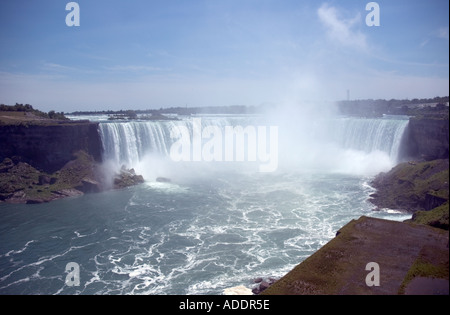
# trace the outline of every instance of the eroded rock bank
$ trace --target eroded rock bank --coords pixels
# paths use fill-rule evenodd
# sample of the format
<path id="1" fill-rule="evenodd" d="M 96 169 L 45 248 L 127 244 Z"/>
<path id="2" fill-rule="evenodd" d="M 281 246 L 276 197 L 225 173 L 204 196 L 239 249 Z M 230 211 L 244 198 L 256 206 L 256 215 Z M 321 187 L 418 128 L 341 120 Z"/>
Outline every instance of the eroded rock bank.
<path id="1" fill-rule="evenodd" d="M 92 156 L 83 151 L 79 151 L 74 154 L 74 158 L 66 163 L 62 168 L 53 173 L 49 173 L 39 170 L 27 163 L 22 161 L 5 158 L 0 165 L 0 202 L 34 204 L 48 202 L 62 198 L 80 196 L 87 193 L 97 193 L 111 188 L 115 189 L 119 189 L 138 184 L 144 182 L 143 177 L 135 174 L 134 170 L 130 170 L 123 168 L 117 173 L 113 175 L 113 183 L 112 188 L 109 182 L 109 177 L 99 163 L 94 160 Z"/>
<path id="2" fill-rule="evenodd" d="M 388 172 L 378 174 L 372 182 L 372 186 L 377 189 L 376 193 L 372 194 L 370 201 L 380 208 L 385 208 L 403 210 L 412 213 L 418 211 L 428 211 L 442 205 L 448 201 L 449 197 L 449 159 L 441 159 L 437 160 L 420 162 L 410 162 L 400 163 Z"/>
<path id="3" fill-rule="evenodd" d="M 94 123 L 87 121 L 76 122 L 68 121 L 36 120 L 30 121 L 22 121 L 17 124 L 0 125 L 0 162 L 7 158 L 26 163 L 41 171 L 49 173 L 53 173 L 59 170 L 69 162 L 74 159 L 74 154 L 79 151 L 83 151 L 92 157 L 95 162 L 101 162 L 102 158 L 102 145 L 98 130 L 98 123 Z"/>
<path id="4" fill-rule="evenodd" d="M 388 172 L 379 174 L 371 183 L 377 190 L 371 197 L 370 201 L 379 208 L 394 209 L 412 213 L 412 219 L 400 222 L 371 218 L 364 216 L 347 224 L 336 233 L 336 237 L 260 294 L 316 295 L 381 294 L 385 295 L 406 294 L 449 294 L 449 170 L 448 147 L 448 119 L 435 124 L 430 121 L 413 124 L 413 135 L 409 134 L 409 141 L 420 139 L 411 149 L 418 161 L 401 163 Z M 379 284 L 373 284 L 375 267 L 368 267 L 369 262 L 372 266 L 378 266 Z M 431 140 L 427 137 L 439 137 Z"/>
<path id="5" fill-rule="evenodd" d="M 438 282 L 426 281 L 427 288 L 421 288 L 421 292 L 425 289 L 432 294 L 436 289 L 435 284 L 442 288 L 441 282 L 445 282 L 447 291 L 440 294 L 448 294 L 449 264 L 448 231 L 419 224 L 398 222 L 367 217 L 363 216 L 357 220 L 353 220 L 341 228 L 337 236 L 275 283 L 262 292 L 262 294 L 275 295 L 373 295 L 418 294 L 414 279 L 442 279 Z M 379 282 L 375 281 L 378 276 Z"/>
<path id="6" fill-rule="evenodd" d="M 448 159 L 449 155 L 449 127 L 448 108 L 447 111 L 437 116 L 425 115 L 420 115 L 410 118 L 404 137 L 402 152 L 401 153 L 405 158 L 410 159 L 428 161 L 439 159 Z"/>
<path id="7" fill-rule="evenodd" d="M 0 202 L 17 203 L 25 203 L 29 204 L 47 202 L 62 198 L 78 196 L 88 193 L 93 193 L 113 188 L 123 188 L 141 183 L 145 180 L 133 171 L 123 168 L 115 173 L 102 167 L 102 145 L 98 129 L 98 124 L 87 121 L 61 121 L 42 118 L 37 117 L 30 113 L 8 113 L 1 117 L 0 128 Z"/>

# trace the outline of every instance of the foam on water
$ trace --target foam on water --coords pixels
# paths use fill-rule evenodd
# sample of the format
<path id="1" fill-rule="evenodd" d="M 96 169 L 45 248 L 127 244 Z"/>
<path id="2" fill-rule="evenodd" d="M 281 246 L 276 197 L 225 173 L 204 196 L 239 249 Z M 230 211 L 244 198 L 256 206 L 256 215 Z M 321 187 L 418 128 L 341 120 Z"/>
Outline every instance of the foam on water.
<path id="1" fill-rule="evenodd" d="M 253 279 L 262 276 L 280 277 L 330 240 L 341 226 L 361 215 L 381 215 L 397 219 L 398 214 L 391 211 L 375 212 L 366 199 L 370 190 L 366 178 L 333 174 L 318 174 L 290 173 L 274 175 L 215 173 L 218 180 L 213 182 L 201 181 L 194 184 L 150 183 L 129 190 L 107 193 L 103 199 L 100 195 L 61 201 L 53 205 L 62 211 L 56 212 L 48 205 L 38 205 L 40 213 L 51 212 L 55 221 L 65 221 L 64 216 L 70 216 L 65 233 L 58 224 L 31 234 L 32 239 L 23 238 L 23 243 L 17 241 L 17 247 L 7 238 L 8 248 L 0 252 L 1 266 L 0 293 L 35 292 L 55 294 L 223 294 L 224 289 L 241 285 L 251 287 Z M 64 266 L 69 261 L 78 262 L 81 268 L 81 287 L 64 286 Z M 42 224 L 37 212 L 33 210 L 31 220 L 15 229 L 31 230 Z M 86 217 L 96 223 L 86 227 Z M 79 208 L 87 209 L 80 213 Z"/>
<path id="2" fill-rule="evenodd" d="M 308 142 L 309 152 L 301 151 L 305 148 L 301 143 L 289 152 L 300 161 L 295 166 L 289 163 L 274 173 L 260 173 L 233 167 L 216 167 L 206 163 L 191 165 L 172 163 L 159 154 L 166 152 L 170 143 L 165 135 L 172 122 L 159 122 L 109 123 L 101 124 L 108 156 L 119 163 L 126 162 L 146 178 L 146 183 L 135 187 L 55 201 L 49 204 L 31 205 L 0 205 L 3 220 L 0 224 L 0 294 L 223 294 L 225 289 L 240 286 L 251 287 L 253 279 L 260 277 L 280 277 L 317 250 L 335 236 L 336 231 L 351 220 L 366 215 L 398 220 L 402 220 L 411 216 L 389 210 L 373 211 L 374 207 L 367 200 L 374 189 L 369 185 L 374 169 L 385 168 L 392 164 L 392 152 L 382 151 L 380 140 L 369 153 L 360 147 L 341 148 L 335 143 L 327 147 L 327 157 L 313 141 Z M 399 132 L 404 122 L 384 124 L 378 121 L 370 121 L 373 134 L 392 142 L 388 130 Z M 65 286 L 65 266 L 69 261 L 80 264 L 80 287 Z M 231 123 L 231 117 L 217 117 L 207 122 L 222 126 Z M 170 178 L 170 182 L 156 182 L 158 176 Z M 359 120 L 350 130 L 355 131 L 362 126 Z M 344 130 L 349 121 L 336 123 Z M 144 139 L 151 134 L 153 139 Z M 238 122 L 244 125 L 240 117 Z"/>

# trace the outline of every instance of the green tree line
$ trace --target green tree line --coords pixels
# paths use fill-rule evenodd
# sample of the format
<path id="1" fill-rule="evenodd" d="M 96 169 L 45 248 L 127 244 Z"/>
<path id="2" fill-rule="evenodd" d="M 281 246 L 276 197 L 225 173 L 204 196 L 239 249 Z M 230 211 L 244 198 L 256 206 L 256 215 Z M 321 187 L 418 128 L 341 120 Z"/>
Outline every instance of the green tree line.
<path id="1" fill-rule="evenodd" d="M 69 119 L 65 116 L 64 112 L 56 112 L 52 110 L 47 113 L 34 109 L 32 105 L 28 104 L 21 104 L 17 103 L 14 105 L 10 105 L 0 104 L 0 111 L 13 112 L 28 112 L 32 113 L 37 116 L 45 118 L 53 119 L 58 120 L 67 120 Z"/>

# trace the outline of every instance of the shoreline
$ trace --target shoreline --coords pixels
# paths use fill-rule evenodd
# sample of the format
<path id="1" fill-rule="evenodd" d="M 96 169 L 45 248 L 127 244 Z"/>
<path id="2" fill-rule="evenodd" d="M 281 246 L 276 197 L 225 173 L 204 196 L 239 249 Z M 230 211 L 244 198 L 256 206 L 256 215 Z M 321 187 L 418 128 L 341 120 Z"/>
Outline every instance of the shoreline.
<path id="1" fill-rule="evenodd" d="M 363 216 L 356 220 L 353 220 L 340 229 L 337 236 L 304 261 L 295 267 L 278 281 L 262 292 L 263 295 L 378 295 L 415 294 L 419 292 L 416 286 L 409 286 L 413 279 L 422 278 L 442 279 L 448 283 L 448 247 L 449 235 L 448 231 L 420 224 L 400 222 L 373 218 Z M 375 262 L 379 267 L 380 284 L 371 286 L 367 284 L 367 277 L 372 269 L 366 268 L 369 262 Z M 433 292 L 434 286 L 441 288 L 441 283 L 426 280 L 429 291 Z M 395 241 L 391 241 L 394 234 L 396 236 Z"/>
<path id="2" fill-rule="evenodd" d="M 264 290 L 257 293 L 266 294 L 408 294 L 418 292 L 417 282 L 433 290 L 435 284 L 440 287 L 443 282 L 428 280 L 437 276 L 428 270 L 439 270 L 438 279 L 448 280 L 448 262 L 443 257 L 448 257 L 448 202 L 449 187 L 448 183 L 449 165 L 448 156 L 441 158 L 447 149 L 439 148 L 440 143 L 435 141 L 430 148 L 423 144 L 413 144 L 409 151 L 426 156 L 425 160 L 399 163 L 389 171 L 375 175 L 370 184 L 375 190 L 368 200 L 377 207 L 402 210 L 413 215 L 409 221 L 400 222 L 364 217 L 349 222 L 338 231 L 336 237 L 313 254 L 278 281 L 263 281 Z M 18 119 L 14 118 L 14 123 L 0 125 L 6 132 L 2 134 L 4 145 L 0 162 L 0 202 L 23 203 L 29 204 L 47 202 L 63 198 L 104 191 L 106 186 L 99 168 L 101 160 L 101 149 L 97 123 L 53 121 L 46 119 L 29 120 L 29 114 Z M 362 263 L 375 260 L 394 280 L 385 287 L 368 290 L 361 277 L 367 273 Z M 112 174 L 112 187 L 121 188 L 141 183 L 145 180 L 133 171 L 122 168 L 119 174 Z M 423 142 L 427 137 L 425 133 L 415 138 Z M 431 122 L 426 119 L 421 121 L 423 127 Z M 406 143 L 414 142 L 410 138 Z M 431 159 L 434 155 L 440 158 Z M 402 266 L 397 268 L 399 261 Z M 26 121 L 20 121 L 25 116 Z M 430 132 L 435 132 L 434 126 Z M 408 283 L 414 283 L 411 288 Z"/>
<path id="3" fill-rule="evenodd" d="M 370 195 L 369 201 L 379 208 L 398 209 L 412 215 L 411 219 L 400 222 L 363 216 L 356 220 L 351 221 L 341 228 L 333 239 L 273 284 L 263 290 L 260 294 L 265 295 L 305 295 L 383 294 L 394 295 L 398 294 L 413 295 L 449 295 L 449 198 L 448 183 L 449 159 L 400 163 L 388 172 L 378 174 L 372 182 L 377 192 Z M 366 265 L 373 260 L 379 264 L 383 279 L 387 279 L 382 285 L 369 287 L 364 280 L 368 273 Z M 418 201 L 411 204 L 410 193 L 416 194 Z M 430 202 L 430 194 L 436 198 Z"/>

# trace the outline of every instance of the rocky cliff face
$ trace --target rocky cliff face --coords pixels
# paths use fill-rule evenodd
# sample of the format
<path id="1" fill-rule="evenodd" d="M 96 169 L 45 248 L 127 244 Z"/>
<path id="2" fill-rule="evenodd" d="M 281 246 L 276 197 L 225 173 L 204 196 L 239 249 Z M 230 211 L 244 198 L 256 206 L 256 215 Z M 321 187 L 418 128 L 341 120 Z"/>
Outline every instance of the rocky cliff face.
<path id="1" fill-rule="evenodd" d="M 79 151 L 74 154 L 74 159 L 66 163 L 61 169 L 54 173 L 47 173 L 38 170 L 27 163 L 23 162 L 15 162 L 7 157 L 0 164 L 0 202 L 3 201 L 10 203 L 29 203 L 27 204 L 47 202 L 67 197 L 72 197 L 82 195 L 85 193 L 98 192 L 104 189 L 101 181 L 102 177 L 97 164 L 90 155 L 83 151 Z"/>
<path id="2" fill-rule="evenodd" d="M 405 158 L 412 159 L 417 159 L 429 161 L 436 159 L 447 159 L 449 156 L 449 122 L 448 118 L 444 119 L 437 119 L 422 117 L 416 117 L 410 119 L 408 127 L 406 131 L 403 146 L 402 154 Z"/>
<path id="3" fill-rule="evenodd" d="M 263 292 L 262 295 L 388 295 L 405 294 L 420 295 L 431 294 L 438 286 L 432 282 L 425 281 L 421 288 L 412 287 L 413 279 L 435 280 L 439 279 L 445 282 L 446 290 L 444 294 L 448 294 L 449 261 L 448 232 L 427 226 L 367 217 L 362 216 L 357 220 L 353 220 L 340 229 L 338 235 L 319 250 L 302 262 Z M 375 275 L 380 281 L 380 285 L 368 285 Z M 369 262 L 375 262 L 377 267 L 367 268 Z"/>
<path id="4" fill-rule="evenodd" d="M 101 167 L 102 153 L 102 144 L 98 128 L 98 123 L 82 122 L 57 122 L 46 120 L 22 121 L 8 124 L 0 124 L 0 202 L 17 203 L 39 203 L 101 191 L 112 188 L 118 189 L 139 184 L 145 181 L 143 177 L 135 174 L 133 170 L 122 169 L 118 174 L 107 174 L 105 169 Z M 113 184 L 109 185 L 109 177 L 113 177 Z"/>
<path id="5" fill-rule="evenodd" d="M 370 201 L 378 207 L 402 210 L 410 212 L 423 211 L 428 211 L 443 204 L 449 200 L 449 162 L 448 158 L 418 163 L 401 163 L 388 172 L 378 174 L 372 182 L 372 186 L 377 189 L 377 192 L 371 195 Z"/>
<path id="6" fill-rule="evenodd" d="M 80 150 L 89 154 L 97 162 L 101 162 L 102 145 L 98 130 L 98 124 L 87 122 L 71 122 L 73 123 L 51 124 L 31 124 L 9 125 L 0 125 L 0 161 L 6 158 L 13 158 L 18 161 L 24 162 L 29 164 L 35 168 L 50 173 L 52 173 L 62 168 L 66 163 L 74 158 L 74 154 Z"/>

